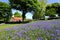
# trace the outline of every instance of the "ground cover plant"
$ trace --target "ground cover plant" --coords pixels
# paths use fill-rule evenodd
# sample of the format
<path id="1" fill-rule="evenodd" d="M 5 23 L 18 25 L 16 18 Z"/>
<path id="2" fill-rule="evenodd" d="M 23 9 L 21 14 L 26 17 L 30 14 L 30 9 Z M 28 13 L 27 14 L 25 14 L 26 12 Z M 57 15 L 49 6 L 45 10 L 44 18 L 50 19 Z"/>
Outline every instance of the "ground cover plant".
<path id="1" fill-rule="evenodd" d="M 55 20 L 47 21 L 38 21 L 34 22 L 21 25 L 15 26 L 11 28 L 7 28 L 3 30 L 5 31 L 0 31 L 0 40 L 60 40 L 60 18 L 59 20 Z"/>

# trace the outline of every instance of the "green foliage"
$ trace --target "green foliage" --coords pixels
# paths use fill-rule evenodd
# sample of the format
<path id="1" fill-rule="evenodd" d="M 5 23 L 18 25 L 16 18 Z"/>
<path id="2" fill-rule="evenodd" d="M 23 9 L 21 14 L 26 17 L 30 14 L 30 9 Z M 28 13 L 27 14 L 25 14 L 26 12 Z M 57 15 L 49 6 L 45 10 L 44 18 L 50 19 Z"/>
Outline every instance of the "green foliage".
<path id="1" fill-rule="evenodd" d="M 10 19 L 12 15 L 10 5 L 4 2 L 0 2 L 0 19 L 2 19 L 2 21 L 9 21 L 9 19 Z"/>
<path id="2" fill-rule="evenodd" d="M 56 3 L 58 2 L 52 4 L 52 6 L 56 8 L 57 6 L 57 8 L 60 7 L 60 3 Z"/>
<path id="3" fill-rule="evenodd" d="M 0 2 L 0 7 L 9 7 L 9 4 L 8 4 L 4 2 Z"/>
<path id="4" fill-rule="evenodd" d="M 53 4 L 48 4 L 46 8 L 46 15 L 50 16 L 51 17 L 55 17 L 55 13 L 56 14 L 60 15 L 60 10 L 59 12 L 60 8 L 60 3 L 51 3 Z"/>
<path id="5" fill-rule="evenodd" d="M 41 12 L 34 13 L 33 18 L 34 19 L 38 20 L 43 19 L 44 19 L 45 15 L 44 12 L 40 11 Z"/>
<path id="6" fill-rule="evenodd" d="M 22 10 L 23 11 L 22 18 L 23 16 L 23 20 L 24 20 L 26 12 L 27 12 L 30 11 L 28 12 L 32 11 L 36 12 L 40 10 L 41 10 L 41 8 L 45 9 L 45 6 L 46 0 L 16 0 L 18 1 L 14 0 L 9 0 L 10 2 L 11 7 L 18 10 Z M 42 6 L 42 4 L 43 4 L 43 5 Z"/>
<path id="7" fill-rule="evenodd" d="M 37 9 L 37 10 L 33 15 L 33 19 L 38 19 L 36 20 L 43 19 L 44 19 L 45 13 L 44 15 L 46 8 L 46 4 L 47 0 L 39 0 L 39 2 L 38 2 L 36 7 Z"/>
<path id="8" fill-rule="evenodd" d="M 22 16 L 19 12 L 15 12 L 14 17 L 22 17 Z"/>
<path id="9" fill-rule="evenodd" d="M 59 16 L 60 16 L 60 3 L 53 3 L 52 6 L 56 8 L 56 11 Z"/>
<path id="10" fill-rule="evenodd" d="M 46 11 L 46 16 L 55 17 L 56 11 L 56 9 L 52 8 L 50 8 L 50 9 Z"/>

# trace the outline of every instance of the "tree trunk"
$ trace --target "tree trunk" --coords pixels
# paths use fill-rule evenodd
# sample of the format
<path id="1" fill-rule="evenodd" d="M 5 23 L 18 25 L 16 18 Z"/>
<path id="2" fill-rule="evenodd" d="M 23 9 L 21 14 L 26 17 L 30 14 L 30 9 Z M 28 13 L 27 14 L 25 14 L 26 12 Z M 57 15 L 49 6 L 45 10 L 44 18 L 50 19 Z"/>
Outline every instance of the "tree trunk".
<path id="1" fill-rule="evenodd" d="M 26 11 L 23 11 L 22 18 L 22 22 L 24 22 Z"/>

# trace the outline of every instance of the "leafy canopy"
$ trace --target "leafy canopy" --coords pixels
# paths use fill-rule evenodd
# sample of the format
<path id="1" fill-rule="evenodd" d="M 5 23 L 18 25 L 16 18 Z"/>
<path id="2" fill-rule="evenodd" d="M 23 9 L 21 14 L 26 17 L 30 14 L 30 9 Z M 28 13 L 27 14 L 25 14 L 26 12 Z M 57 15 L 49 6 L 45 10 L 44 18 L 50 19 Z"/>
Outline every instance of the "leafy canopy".
<path id="1" fill-rule="evenodd" d="M 14 17 L 22 17 L 22 16 L 19 12 L 15 12 Z"/>
<path id="2" fill-rule="evenodd" d="M 38 12 L 36 11 L 40 12 L 39 11 L 41 12 L 41 10 L 44 10 L 46 6 L 45 3 L 46 5 L 46 0 L 9 0 L 10 2 L 10 4 L 13 9 L 22 10 L 23 11 L 22 18 L 23 16 L 23 20 L 24 20 L 26 12 L 32 12 L 30 11 Z"/>
<path id="3" fill-rule="evenodd" d="M 8 4 L 4 2 L 0 2 L 0 7 L 9 7 L 9 4 Z"/>
<path id="4" fill-rule="evenodd" d="M 56 14 L 60 15 L 60 3 L 51 3 L 53 4 L 48 4 L 46 8 L 46 15 L 50 16 L 51 17 L 55 17 L 55 13 Z"/>
<path id="5" fill-rule="evenodd" d="M 0 19 L 2 19 L 6 21 L 6 20 L 9 20 L 11 17 L 12 16 L 12 13 L 11 13 L 11 8 L 10 8 L 10 5 L 4 2 L 0 2 Z M 5 19 L 7 19 L 5 20 Z"/>
<path id="6" fill-rule="evenodd" d="M 45 14 L 43 13 L 45 13 L 47 0 L 39 0 L 38 4 L 37 2 L 38 5 L 36 7 L 37 11 L 33 14 L 33 19 L 39 19 L 37 20 L 44 19 Z"/>

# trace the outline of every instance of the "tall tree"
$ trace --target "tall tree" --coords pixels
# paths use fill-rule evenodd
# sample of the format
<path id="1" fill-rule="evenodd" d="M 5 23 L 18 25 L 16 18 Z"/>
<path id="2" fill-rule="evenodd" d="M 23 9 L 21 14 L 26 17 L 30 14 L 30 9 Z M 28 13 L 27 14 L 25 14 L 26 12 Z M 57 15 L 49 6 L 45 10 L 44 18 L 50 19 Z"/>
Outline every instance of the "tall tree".
<path id="1" fill-rule="evenodd" d="M 46 6 L 47 0 L 39 0 L 37 7 L 38 9 L 37 10 L 33 15 L 33 19 L 39 19 L 37 20 L 41 19 L 44 19 L 45 15 Z"/>
<path id="2" fill-rule="evenodd" d="M 57 17 L 55 15 L 56 13 L 57 15 L 56 10 L 55 8 L 50 8 L 50 9 L 46 11 L 46 16 L 55 17 Z"/>
<path id="3" fill-rule="evenodd" d="M 48 4 L 46 8 L 46 15 L 50 16 L 51 17 L 55 17 L 55 13 L 56 14 L 60 15 L 60 3 L 51 3 L 53 4 Z"/>
<path id="4" fill-rule="evenodd" d="M 56 13 L 60 16 L 60 3 L 53 3 L 52 6 L 56 9 Z"/>
<path id="5" fill-rule="evenodd" d="M 4 2 L 0 2 L 0 19 L 4 19 L 4 21 L 8 21 L 11 17 L 12 15 L 10 5 Z"/>
<path id="6" fill-rule="evenodd" d="M 18 10 L 22 10 L 23 11 L 22 18 L 23 16 L 23 20 L 24 20 L 26 12 L 30 11 L 34 11 L 35 12 L 39 10 L 40 10 L 41 6 L 40 8 L 40 1 L 41 1 L 42 4 L 42 0 L 13 0 L 9 0 L 10 2 L 11 7 Z M 46 0 L 43 0 L 44 1 Z"/>

